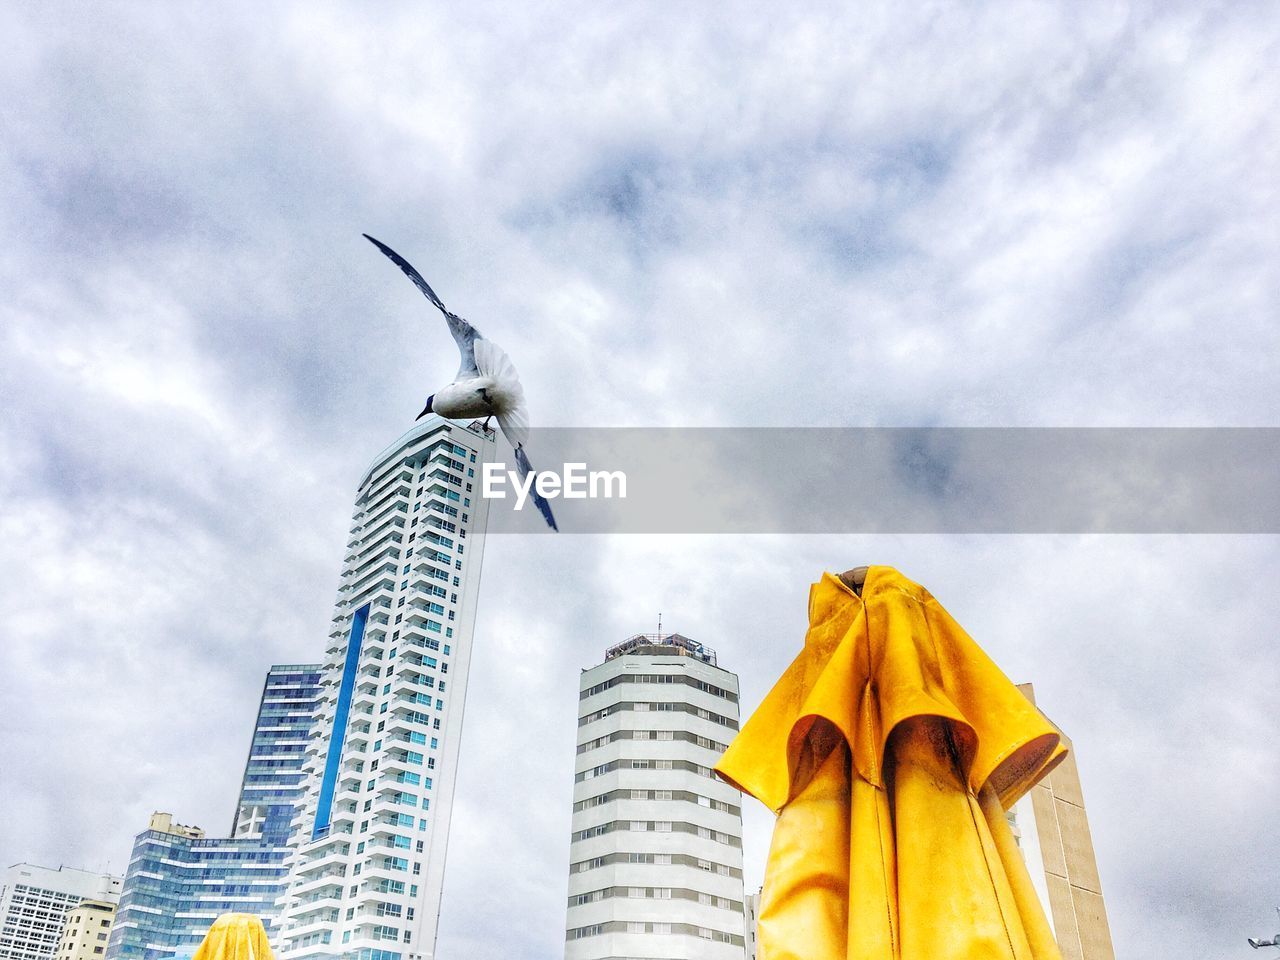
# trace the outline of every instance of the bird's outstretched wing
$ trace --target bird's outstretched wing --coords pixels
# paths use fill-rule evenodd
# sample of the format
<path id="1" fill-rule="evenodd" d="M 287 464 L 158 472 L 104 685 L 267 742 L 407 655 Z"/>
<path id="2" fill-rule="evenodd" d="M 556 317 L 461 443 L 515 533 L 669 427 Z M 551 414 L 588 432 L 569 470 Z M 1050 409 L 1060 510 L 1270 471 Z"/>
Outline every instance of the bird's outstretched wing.
<path id="1" fill-rule="evenodd" d="M 529 495 L 552 530 L 558 532 L 558 527 L 549 504 L 545 498 L 538 494 L 531 483 L 529 490 Z M 518 470 L 522 483 L 526 476 L 533 472 L 532 466 L 522 446 L 515 446 L 514 453 Z"/>
<path id="2" fill-rule="evenodd" d="M 474 352 L 474 343 L 484 336 L 467 321 L 448 310 L 434 291 L 414 267 L 392 249 L 368 234 L 362 235 L 373 244 L 405 274 L 444 316 L 461 354 L 461 363 L 457 376 L 458 378 L 478 376 Z"/>

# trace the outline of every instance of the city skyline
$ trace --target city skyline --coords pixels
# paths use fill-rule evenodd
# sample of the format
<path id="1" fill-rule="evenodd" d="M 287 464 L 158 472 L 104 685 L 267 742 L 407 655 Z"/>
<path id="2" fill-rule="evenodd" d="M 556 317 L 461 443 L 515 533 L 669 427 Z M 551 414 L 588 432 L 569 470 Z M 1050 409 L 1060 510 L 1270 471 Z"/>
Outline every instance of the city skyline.
<path id="1" fill-rule="evenodd" d="M 457 370 L 456 352 L 361 232 L 405 250 L 441 295 L 516 358 L 536 423 L 550 427 L 1269 427 L 1280 424 L 1280 260 L 1275 254 L 1276 16 L 1266 4 L 1246 3 L 861 5 L 826 10 L 562 6 L 515 10 L 479 3 L 369 9 L 359 5 L 141 5 L 5 5 L 0 221 L 11 241 L 0 255 L 0 398 L 0 592 L 7 614 L 0 650 L 6 721 L 0 741 L 0 864 L 25 861 L 122 874 L 132 838 L 158 807 L 219 833 L 227 828 L 265 667 L 322 656 L 356 487 L 373 450 L 404 431 L 430 389 Z M 469 682 L 466 749 L 459 758 L 439 952 L 482 960 L 556 960 L 562 954 L 578 674 L 612 641 L 656 625 L 710 642 L 740 677 L 742 709 L 751 710 L 803 642 L 808 587 L 823 571 L 884 562 L 926 585 L 1014 680 L 1035 679 L 1038 701 L 1076 744 L 1116 955 L 1140 956 L 1157 942 L 1170 960 L 1227 955 L 1267 929 L 1277 895 L 1267 830 L 1278 814 L 1275 623 L 1280 622 L 1280 544 L 1274 536 L 565 536 L 490 536 Z M 770 815 L 744 800 L 744 881 L 758 888 Z M 946 470 L 919 477 L 926 502 L 948 495 Z"/>
<path id="2" fill-rule="evenodd" d="M 239 794 L 227 834 L 177 822 L 168 812 L 155 812 L 134 841 L 105 960 L 152 960 L 169 955 L 189 956 L 200 943 L 212 922 L 224 912 L 250 912 L 260 917 L 268 931 L 275 928 L 285 884 L 291 824 L 302 796 L 301 773 L 320 692 L 320 664 L 272 664 L 265 676 L 242 769 Z"/>

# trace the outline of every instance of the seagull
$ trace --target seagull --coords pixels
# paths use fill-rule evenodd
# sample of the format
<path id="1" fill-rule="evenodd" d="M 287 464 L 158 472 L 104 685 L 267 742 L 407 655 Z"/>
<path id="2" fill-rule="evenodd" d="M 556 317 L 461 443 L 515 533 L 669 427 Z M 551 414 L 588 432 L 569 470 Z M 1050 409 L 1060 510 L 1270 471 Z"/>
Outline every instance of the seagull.
<path id="1" fill-rule="evenodd" d="M 494 342 L 484 337 L 472 324 L 448 310 L 440 299 L 414 267 L 392 249 L 368 234 L 362 235 L 372 243 L 404 273 L 443 315 L 461 354 L 461 363 L 454 380 L 428 397 L 424 408 L 416 420 L 432 412 L 446 419 L 461 420 L 485 417 L 485 426 L 491 417 L 496 417 L 503 433 L 512 446 L 520 479 L 524 480 L 534 470 L 523 447 L 529 436 L 530 421 L 518 373 L 505 351 Z M 548 502 L 530 484 L 529 495 L 552 530 L 559 530 Z"/>

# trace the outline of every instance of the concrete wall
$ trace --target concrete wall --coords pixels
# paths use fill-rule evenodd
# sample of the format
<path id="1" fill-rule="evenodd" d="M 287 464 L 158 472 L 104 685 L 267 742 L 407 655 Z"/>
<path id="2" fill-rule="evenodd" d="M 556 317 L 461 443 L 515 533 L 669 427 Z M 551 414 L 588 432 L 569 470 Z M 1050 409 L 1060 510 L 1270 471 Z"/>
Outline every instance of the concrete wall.
<path id="1" fill-rule="evenodd" d="M 1074 749 L 1064 733 L 1063 738 L 1069 749 L 1068 755 L 1053 772 L 1030 791 L 1029 797 L 1048 896 L 1047 910 L 1064 960 L 1114 960 L 1114 953 Z M 1019 686 L 1033 703 L 1035 699 L 1030 683 Z M 1022 827 L 1024 837 L 1032 827 Z"/>

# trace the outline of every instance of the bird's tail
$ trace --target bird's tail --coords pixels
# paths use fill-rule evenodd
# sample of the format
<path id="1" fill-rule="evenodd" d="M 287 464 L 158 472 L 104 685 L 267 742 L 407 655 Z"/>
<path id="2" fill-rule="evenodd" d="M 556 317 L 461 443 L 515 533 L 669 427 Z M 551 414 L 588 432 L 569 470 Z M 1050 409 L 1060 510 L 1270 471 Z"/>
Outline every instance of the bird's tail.
<path id="1" fill-rule="evenodd" d="M 559 530 L 550 506 L 546 499 L 539 495 L 531 484 L 529 488 L 529 494 L 541 514 L 553 531 Z M 527 476 L 534 473 L 532 466 L 521 445 L 515 445 L 514 452 L 517 467 L 522 484 Z"/>
<path id="2" fill-rule="evenodd" d="M 524 400 L 524 393 L 516 370 L 508 355 L 498 346 L 491 341 L 482 338 L 476 340 L 473 346 L 476 368 L 481 376 L 490 378 L 506 397 L 504 410 L 497 415 L 500 428 L 513 447 L 519 449 L 529 440 L 530 418 Z"/>
<path id="3" fill-rule="evenodd" d="M 528 439 L 530 430 L 530 421 L 528 410 L 521 397 L 515 405 L 497 416 L 498 423 L 504 435 L 515 449 L 519 450 Z"/>

